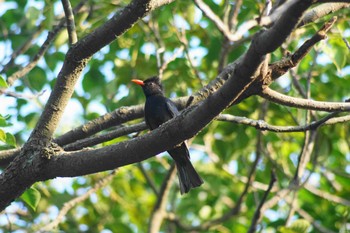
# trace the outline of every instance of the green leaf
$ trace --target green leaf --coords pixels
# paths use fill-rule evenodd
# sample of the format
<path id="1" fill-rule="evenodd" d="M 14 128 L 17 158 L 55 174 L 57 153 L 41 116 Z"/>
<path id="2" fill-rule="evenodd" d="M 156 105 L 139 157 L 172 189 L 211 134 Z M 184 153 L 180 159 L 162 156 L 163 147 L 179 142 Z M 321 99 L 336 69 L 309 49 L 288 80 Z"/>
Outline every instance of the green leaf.
<path id="1" fill-rule="evenodd" d="M 6 142 L 6 134 L 1 128 L 0 131 L 0 141 Z"/>
<path id="2" fill-rule="evenodd" d="M 0 117 L 0 127 L 8 126 L 7 125 L 5 118 L 4 119 L 1 115 Z"/>
<path id="3" fill-rule="evenodd" d="M 288 227 L 284 227 L 284 226 L 279 228 L 279 232 L 284 233 L 306 233 L 309 227 L 310 227 L 310 223 L 306 220 L 302 219 L 299 219 L 295 221 Z"/>
<path id="4" fill-rule="evenodd" d="M 8 86 L 6 81 L 0 74 L 0 87 L 7 88 Z"/>
<path id="5" fill-rule="evenodd" d="M 46 0 L 45 1 L 45 6 L 43 12 L 43 14 L 45 18 L 44 22 L 45 28 L 51 28 L 54 22 L 54 17 L 55 17 L 54 13 L 54 9 L 53 5 L 50 1 Z"/>
<path id="6" fill-rule="evenodd" d="M 45 71 L 41 68 L 40 67 L 36 67 L 29 73 L 28 77 L 31 85 L 35 90 L 40 91 L 41 91 L 43 87 L 46 83 L 46 75 Z"/>
<path id="7" fill-rule="evenodd" d="M 41 196 L 40 192 L 36 189 L 31 187 L 32 188 L 27 189 L 21 196 L 20 198 L 34 211 L 35 211 L 38 204 L 41 198 Z"/>
<path id="8" fill-rule="evenodd" d="M 7 132 L 6 135 L 6 142 L 7 144 L 12 146 L 15 147 L 16 147 L 16 140 L 14 136 L 15 135 L 11 135 L 13 134 Z"/>
<path id="9" fill-rule="evenodd" d="M 336 38 L 331 38 L 329 41 L 329 46 L 326 46 L 324 50 L 323 50 L 330 58 L 336 67 L 339 72 L 346 64 L 346 61 L 349 54 L 349 52 L 347 48 L 341 38 L 342 37 L 334 37 Z"/>
<path id="10" fill-rule="evenodd" d="M 303 219 L 299 219 L 295 221 L 294 221 L 289 228 L 298 233 L 306 233 L 309 227 L 310 227 L 310 223 L 307 220 Z"/>

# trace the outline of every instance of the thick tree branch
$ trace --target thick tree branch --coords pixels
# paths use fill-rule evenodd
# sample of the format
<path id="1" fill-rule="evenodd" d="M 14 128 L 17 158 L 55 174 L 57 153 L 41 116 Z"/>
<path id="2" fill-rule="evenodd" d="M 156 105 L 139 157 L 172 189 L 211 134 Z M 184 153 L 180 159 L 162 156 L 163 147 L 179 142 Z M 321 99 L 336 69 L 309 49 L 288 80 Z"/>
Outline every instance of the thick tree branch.
<path id="1" fill-rule="evenodd" d="M 26 163 L 25 156 L 20 156 L 15 159 L 0 177 L 0 210 L 6 207 L 13 199 L 19 195 L 29 186 L 36 181 L 49 179 L 59 176 L 75 176 L 113 169 L 125 165 L 141 161 L 172 147 L 177 144 L 195 135 L 224 109 L 239 98 L 249 87 L 258 75 L 266 54 L 279 47 L 292 31 L 305 10 L 310 6 L 312 0 L 292 0 L 293 4 L 284 13 L 279 20 L 269 29 L 257 34 L 246 54 L 236 62 L 228 66 L 219 76 L 226 81 L 220 89 L 197 106 L 189 109 L 179 116 L 146 135 L 110 146 L 94 150 L 86 150 L 68 153 L 60 152 L 52 152 L 45 150 L 34 150 L 35 154 L 31 160 L 36 166 L 30 171 L 16 168 Z M 152 4 L 148 4 L 143 1 L 134 1 L 120 13 L 120 17 L 115 16 L 102 27 L 87 37 L 79 41 L 68 53 L 66 61 L 57 81 L 56 87 L 51 96 L 39 122 L 30 138 L 38 138 L 37 143 L 42 143 L 42 139 L 50 138 L 72 93 L 72 88 L 90 56 L 100 48 L 95 41 L 106 35 L 102 32 L 108 29 L 107 33 L 112 31 L 113 37 L 122 33 L 131 25 L 120 27 L 123 23 L 137 20 L 150 10 Z M 101 39 L 101 46 L 113 39 L 109 37 Z M 31 154 L 31 148 L 24 148 L 23 155 Z M 49 158 L 51 153 L 51 159 L 45 161 L 39 158 L 44 155 Z M 122 20 L 117 26 L 110 28 L 117 20 Z M 128 13 L 134 9 L 131 19 Z M 28 175 L 32 179 L 25 180 Z M 92 45 L 88 49 L 87 44 Z M 196 119 L 195 124 L 192 119 Z"/>
<path id="2" fill-rule="evenodd" d="M 75 142 L 67 145 L 63 147 L 66 151 L 71 151 L 83 149 L 85 147 L 90 147 L 101 143 L 106 142 L 119 137 L 136 132 L 138 132 L 144 130 L 148 128 L 144 121 L 141 123 L 130 126 L 123 126 L 112 131 L 104 134 L 84 139 Z"/>
<path id="3" fill-rule="evenodd" d="M 179 116 L 146 135 L 125 142 L 95 150 L 91 150 L 69 153 L 65 153 L 50 160 L 46 165 L 47 169 L 45 173 L 48 177 L 55 177 L 64 174 L 68 176 L 74 176 L 92 173 L 125 165 L 141 161 L 172 147 L 185 140 L 192 137 L 197 133 L 224 109 L 233 102 L 237 100 L 244 92 L 254 82 L 254 78 L 258 69 L 264 60 L 264 55 L 272 51 L 278 47 L 291 32 L 303 13 L 311 3 L 311 1 L 294 1 L 295 4 L 288 8 L 285 13 L 280 19 L 281 22 L 276 22 L 272 28 L 257 34 L 246 54 L 237 62 L 228 66 L 219 76 L 227 81 L 218 91 L 211 95 L 197 106 L 189 109 Z M 288 26 L 282 26 L 283 22 Z M 76 169 L 78 166 L 83 169 Z M 192 119 L 196 119 L 195 124 Z M 73 166 L 75 169 L 69 169 Z"/>
<path id="4" fill-rule="evenodd" d="M 37 125 L 33 131 L 31 137 L 44 138 L 51 138 L 54 131 L 55 131 L 64 109 L 73 92 L 75 84 L 86 65 L 92 55 L 124 33 L 128 29 L 136 22 L 154 9 L 151 0 L 134 0 L 122 10 L 116 14 L 102 26 L 98 28 L 93 32 L 82 39 L 77 43 L 68 52 L 64 64 L 60 73 L 59 74 L 56 85 L 41 116 Z"/>
<path id="5" fill-rule="evenodd" d="M 58 145 L 63 146 L 81 139 L 83 139 L 95 134 L 96 133 L 111 127 L 120 125 L 129 121 L 137 119 L 143 117 L 144 113 L 143 108 L 143 104 L 132 106 L 126 107 L 122 107 L 93 120 L 88 122 L 87 123 L 76 128 L 58 137 L 54 140 Z M 185 107 L 188 97 L 182 97 L 175 100 L 174 101 L 179 109 L 183 109 Z"/>
<path id="6" fill-rule="evenodd" d="M 134 105 L 136 106 L 122 107 L 99 117 L 80 126 L 60 136 L 53 140 L 54 142 L 63 147 L 67 150 L 72 150 L 64 147 L 65 146 L 87 138 L 97 133 L 107 129 L 114 126 L 118 126 L 124 123 L 143 117 L 143 105 Z M 0 167 L 4 167 L 8 165 L 15 157 L 19 155 L 21 149 L 17 148 L 19 149 L 15 149 L 0 151 Z M 179 109 L 184 109 L 188 99 L 188 97 L 181 97 L 173 100 Z M 85 146 L 91 146 L 96 144 L 94 143 L 90 143 L 93 138 L 83 142 L 88 142 L 88 144 L 81 145 L 75 144 L 79 147 L 74 147 L 74 150 L 82 149 Z M 69 145 L 70 148 L 73 145 Z"/>
<path id="7" fill-rule="evenodd" d="M 120 12 L 116 13 L 112 18 L 99 28 L 81 40 L 68 50 L 64 64 L 58 76 L 57 81 L 41 116 L 29 139 L 22 150 L 20 156 L 16 157 L 0 176 L 0 210 L 4 209 L 10 203 L 36 181 L 46 179 L 43 177 L 42 168 L 48 165 L 49 158 L 60 151 L 54 144 L 50 143 L 51 138 L 56 128 L 66 106 L 73 93 L 75 84 L 93 54 L 122 34 L 128 29 L 133 26 L 133 24 L 160 5 L 171 2 L 170 0 L 159 1 L 151 0 L 134 0 Z"/>
<path id="8" fill-rule="evenodd" d="M 97 52 L 102 48 L 107 45 L 113 41 L 119 36 L 128 30 L 136 22 L 153 10 L 163 5 L 168 4 L 175 0 L 134 0 L 127 6 L 117 13 L 109 20 L 102 26 L 98 28 L 93 32 L 84 38 L 79 41 L 73 49 L 76 53 L 74 55 L 75 60 L 82 60 L 90 57 Z"/>
<path id="9" fill-rule="evenodd" d="M 115 110 L 114 112 L 108 113 L 69 132 L 55 139 L 55 142 L 62 146 L 80 139 L 85 138 L 112 126 L 121 124 L 140 117 L 143 113 L 142 106 L 137 106 L 133 107 L 125 107 Z M 307 41 L 291 56 L 283 60 L 270 65 L 271 73 L 271 81 L 281 76 L 288 70 L 296 65 L 310 50 L 313 45 L 325 37 L 325 35 L 334 23 L 335 19 L 334 17 L 320 29 L 311 39 Z M 293 127 L 275 128 L 275 127 L 264 124 L 264 129 L 281 132 L 302 131 L 318 127 L 318 122 L 314 122 L 313 124 L 307 126 Z M 215 79 L 216 85 L 209 84 L 208 87 L 209 93 L 214 91 L 221 86 L 224 82 L 218 82 Z M 180 109 L 184 108 L 184 104 L 187 99 L 188 98 L 184 97 L 176 101 Z M 207 87 L 200 91 L 196 101 L 198 101 L 207 96 L 202 94 L 207 92 Z M 332 120 L 334 123 L 347 121 L 347 117 L 342 117 L 343 120 L 337 118 L 337 120 Z M 260 120 L 258 125 L 252 122 L 255 127 L 260 127 L 262 122 Z M 232 119 L 232 117 L 228 120 L 237 122 L 238 118 Z M 247 120 L 240 119 L 239 122 L 243 122 L 247 123 Z M 264 91 L 268 92 L 269 90 Z"/>

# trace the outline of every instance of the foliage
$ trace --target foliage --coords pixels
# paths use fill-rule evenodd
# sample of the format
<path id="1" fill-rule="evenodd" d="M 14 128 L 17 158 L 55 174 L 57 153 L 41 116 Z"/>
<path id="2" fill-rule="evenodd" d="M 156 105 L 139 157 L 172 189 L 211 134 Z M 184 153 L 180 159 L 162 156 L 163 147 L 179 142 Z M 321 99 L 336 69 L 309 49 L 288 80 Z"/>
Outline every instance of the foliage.
<path id="1" fill-rule="evenodd" d="M 302 185 L 293 187 L 292 181 L 297 169 L 299 156 L 302 152 L 308 132 L 279 133 L 259 130 L 249 125 L 218 121 L 214 121 L 190 141 L 192 161 L 206 184 L 181 197 L 176 178 L 167 199 L 166 210 L 168 214 L 162 224 L 161 232 L 183 232 L 222 217 L 240 204 L 239 213 L 199 231 L 206 232 L 247 232 L 257 209 L 270 182 L 270 175 L 273 170 L 278 178 L 266 201 L 278 200 L 262 213 L 258 228 L 264 232 L 319 232 L 321 228 L 336 232 L 349 232 L 349 165 L 350 157 L 349 124 L 345 123 L 323 126 L 312 132 L 316 132 L 310 160 L 301 178 Z M 245 52 L 251 42 L 251 36 L 263 28 L 258 25 L 246 32 L 238 42 L 228 43 L 214 22 L 207 17 L 193 2 L 179 0 L 156 10 L 141 20 L 123 35 L 94 55 L 84 71 L 66 110 L 55 136 L 59 136 L 72 129 L 99 116 L 118 108 L 144 103 L 144 98 L 140 88 L 129 83 L 132 78 L 145 78 L 159 73 L 159 64 L 166 64 L 162 77 L 167 96 L 176 97 L 191 95 L 215 78 L 222 68 L 221 59 L 226 56 L 228 62 L 232 62 Z M 2 3 L 0 45 L 5 53 L 0 56 L 1 66 L 0 89 L 4 91 L 0 98 L 0 150 L 7 150 L 23 146 L 34 127 L 50 94 L 69 48 L 66 28 L 61 30 L 37 65 L 29 73 L 9 87 L 5 80 L 32 60 L 38 52 L 47 35 L 63 16 L 61 1 L 30 1 L 21 0 Z M 159 190 L 168 172 L 172 159 L 165 153 L 138 164 L 119 168 L 110 183 L 101 187 L 71 209 L 59 224 L 57 232 L 147 232 L 153 209 L 158 199 L 149 181 Z M 349 48 L 344 41 L 350 41 L 349 9 L 343 9 L 296 30 L 282 46 L 271 54 L 271 63 L 281 60 L 289 50 L 292 54 L 334 15 L 339 16 L 336 24 L 328 34 L 328 38 L 318 43 L 291 73 L 287 73 L 271 85 L 272 89 L 291 96 L 303 97 L 295 85 L 295 81 L 316 100 L 341 102 L 349 98 L 348 88 L 350 84 L 350 63 Z M 53 221 L 67 202 L 83 195 L 110 172 L 105 172 L 81 177 L 56 179 L 37 183 L 10 206 L 0 217 L 1 232 L 21 232 L 38 230 Z M 291 108 L 269 102 L 258 96 L 253 96 L 227 109 L 224 113 L 267 122 L 277 126 L 304 125 L 322 118 L 327 113 Z M 78 37 L 82 38 L 107 21 L 110 16 L 127 5 L 129 1 L 92 1 L 87 1 L 81 11 L 74 15 Z M 263 1 L 247 1 L 242 3 L 234 29 L 244 30 L 247 21 L 258 17 L 264 5 Z M 214 13 L 226 22 L 237 1 L 205 1 Z M 135 137 L 135 134 L 129 134 L 95 147 L 100 147 Z M 20 51 L 20 55 L 9 66 L 5 66 L 16 51 Z M 255 175 L 250 174 L 258 157 Z M 71 0 L 72 7 L 78 4 L 78 0 Z M 252 184 L 247 183 L 250 178 L 255 179 Z M 248 185 L 248 194 L 242 195 Z M 279 198 L 283 190 L 289 191 Z M 23 47 L 29 41 L 28 50 Z"/>

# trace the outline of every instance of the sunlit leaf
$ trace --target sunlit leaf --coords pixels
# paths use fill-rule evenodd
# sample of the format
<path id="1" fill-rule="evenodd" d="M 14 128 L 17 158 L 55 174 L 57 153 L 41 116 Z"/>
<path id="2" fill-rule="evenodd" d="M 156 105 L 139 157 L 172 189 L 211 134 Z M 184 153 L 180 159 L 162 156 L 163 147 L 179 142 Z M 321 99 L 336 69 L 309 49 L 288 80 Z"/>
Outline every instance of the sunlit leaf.
<path id="1" fill-rule="evenodd" d="M 31 187 L 25 191 L 21 196 L 20 199 L 22 200 L 34 211 L 36 210 L 37 206 L 38 205 L 41 198 L 41 196 L 40 192 L 36 189 L 32 187 Z"/>
<path id="2" fill-rule="evenodd" d="M 15 135 L 9 134 L 11 133 L 6 133 L 6 143 L 11 146 L 16 147 L 16 140 L 14 136 Z"/>
<path id="3" fill-rule="evenodd" d="M 5 88 L 9 87 L 8 86 L 6 81 L 0 74 L 0 87 Z"/>
<path id="4" fill-rule="evenodd" d="M 1 128 L 0 131 L 0 141 L 6 142 L 6 134 Z"/>

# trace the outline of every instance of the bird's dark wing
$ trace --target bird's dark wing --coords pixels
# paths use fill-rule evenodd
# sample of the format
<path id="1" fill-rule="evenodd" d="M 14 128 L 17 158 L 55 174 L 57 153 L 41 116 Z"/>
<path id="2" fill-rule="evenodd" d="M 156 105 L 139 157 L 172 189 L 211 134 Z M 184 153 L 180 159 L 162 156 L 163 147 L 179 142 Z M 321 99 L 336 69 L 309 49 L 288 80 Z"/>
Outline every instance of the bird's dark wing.
<path id="1" fill-rule="evenodd" d="M 172 118 L 180 114 L 180 113 L 176 106 L 174 102 L 173 103 L 170 99 L 166 99 L 166 106 L 169 113 L 172 117 Z"/>

